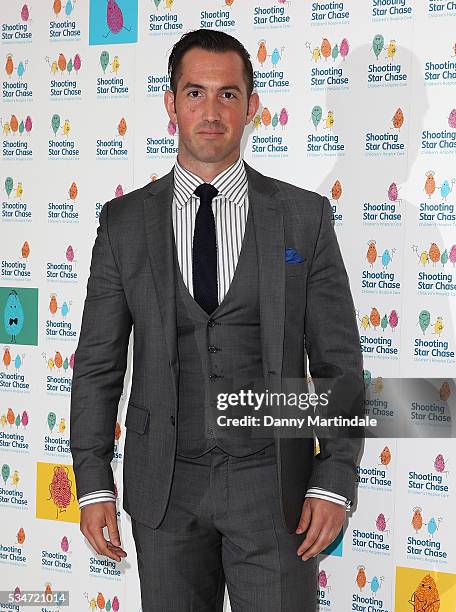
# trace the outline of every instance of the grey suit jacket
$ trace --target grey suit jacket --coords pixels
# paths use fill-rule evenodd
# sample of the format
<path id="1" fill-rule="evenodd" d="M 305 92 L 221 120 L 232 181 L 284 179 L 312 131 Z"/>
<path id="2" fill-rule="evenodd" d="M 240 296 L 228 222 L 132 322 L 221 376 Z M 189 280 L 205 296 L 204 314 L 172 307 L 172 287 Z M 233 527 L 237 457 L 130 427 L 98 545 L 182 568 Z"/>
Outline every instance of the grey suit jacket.
<path id="1" fill-rule="evenodd" d="M 133 325 L 133 368 L 131 392 L 127 406 L 123 472 L 123 508 L 137 520 L 154 528 L 160 524 L 166 510 L 174 469 L 178 412 L 178 389 L 179 367 L 177 341 L 171 205 L 173 194 L 173 175 L 172 171 L 157 181 L 107 203 L 102 208 L 92 257 L 78 345 L 75 354 L 71 399 L 70 440 L 78 497 L 95 490 L 114 489 L 111 461 L 113 456 L 114 432 L 126 368 L 129 337 Z M 362 414 L 364 390 L 358 328 L 348 279 L 332 223 L 332 213 L 328 198 L 263 175 L 246 164 L 249 193 L 257 241 L 263 366 L 266 388 L 279 390 L 282 377 L 304 377 L 306 351 L 312 378 L 334 378 L 349 387 L 358 399 L 345 408 L 347 415 Z M 321 487 L 354 500 L 356 485 L 356 463 L 362 439 L 320 439 L 320 453 L 315 456 L 312 438 L 276 438 L 279 491 L 284 525 L 291 534 L 296 528 L 308 487 Z M 292 246 L 305 258 L 303 263 L 286 265 L 284 253 L 287 246 Z"/>

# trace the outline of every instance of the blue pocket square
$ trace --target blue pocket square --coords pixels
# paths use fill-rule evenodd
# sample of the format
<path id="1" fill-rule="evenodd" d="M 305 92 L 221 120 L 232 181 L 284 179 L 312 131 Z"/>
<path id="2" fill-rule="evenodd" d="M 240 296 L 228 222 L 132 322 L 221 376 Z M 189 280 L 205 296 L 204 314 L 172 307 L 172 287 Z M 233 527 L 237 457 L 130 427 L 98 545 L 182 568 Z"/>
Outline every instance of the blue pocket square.
<path id="1" fill-rule="evenodd" d="M 286 247 L 285 250 L 285 262 L 288 263 L 300 263 L 304 261 L 304 257 L 301 256 L 294 248 L 290 247 Z"/>

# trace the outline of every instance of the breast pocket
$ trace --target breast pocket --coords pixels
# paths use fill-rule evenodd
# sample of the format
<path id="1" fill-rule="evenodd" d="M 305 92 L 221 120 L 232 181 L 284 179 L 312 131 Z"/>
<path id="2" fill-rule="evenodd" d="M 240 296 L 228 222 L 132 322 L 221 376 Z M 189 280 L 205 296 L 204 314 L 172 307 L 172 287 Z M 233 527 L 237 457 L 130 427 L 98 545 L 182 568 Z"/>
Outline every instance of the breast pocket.
<path id="1" fill-rule="evenodd" d="M 292 263 L 285 263 L 285 272 L 286 278 L 305 275 L 307 272 L 307 260 L 302 262 Z"/>

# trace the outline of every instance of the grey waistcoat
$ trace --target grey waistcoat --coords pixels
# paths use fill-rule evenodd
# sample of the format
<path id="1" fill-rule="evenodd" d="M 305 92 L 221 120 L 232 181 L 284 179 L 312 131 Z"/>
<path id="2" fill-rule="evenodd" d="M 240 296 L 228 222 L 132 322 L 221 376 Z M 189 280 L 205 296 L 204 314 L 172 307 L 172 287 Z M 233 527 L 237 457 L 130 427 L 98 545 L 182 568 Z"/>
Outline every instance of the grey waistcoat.
<path id="1" fill-rule="evenodd" d="M 175 248 L 177 337 L 180 369 L 179 384 L 179 410 L 177 420 L 177 454 L 195 458 L 217 446 L 231 455 L 244 456 L 257 452 L 274 441 L 273 435 L 261 438 L 243 428 L 240 434 L 236 429 L 222 432 L 213 424 L 218 414 L 230 415 L 230 411 L 219 412 L 214 404 L 215 392 L 221 390 L 228 392 L 232 389 L 232 380 L 242 380 L 246 377 L 256 380 L 263 380 L 258 288 L 258 267 L 254 226 L 250 206 L 241 250 L 234 276 L 224 299 L 209 316 L 191 296 L 183 280 Z M 254 415 L 253 409 L 245 408 L 244 412 Z"/>

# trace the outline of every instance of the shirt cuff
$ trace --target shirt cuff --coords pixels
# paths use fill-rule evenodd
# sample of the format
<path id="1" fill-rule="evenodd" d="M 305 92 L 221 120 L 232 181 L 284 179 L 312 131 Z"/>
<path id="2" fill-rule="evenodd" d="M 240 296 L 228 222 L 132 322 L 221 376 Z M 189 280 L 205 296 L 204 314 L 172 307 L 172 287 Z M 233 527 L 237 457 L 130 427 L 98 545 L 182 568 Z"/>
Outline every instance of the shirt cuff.
<path id="1" fill-rule="evenodd" d="M 327 500 L 336 503 L 345 507 L 346 511 L 350 511 L 352 502 L 343 496 L 327 490 L 320 487 L 312 487 L 307 490 L 305 497 L 313 497 Z"/>
<path id="2" fill-rule="evenodd" d="M 94 503 L 101 502 L 106 502 L 111 501 L 116 502 L 116 498 L 113 492 L 109 490 L 99 490 L 92 492 L 78 498 L 79 507 L 81 509 L 87 505 Z"/>

